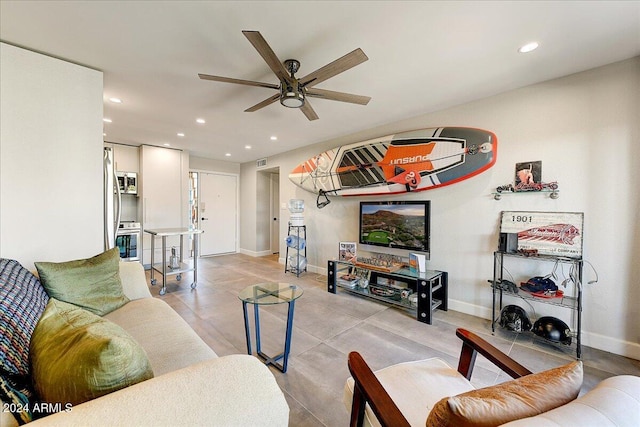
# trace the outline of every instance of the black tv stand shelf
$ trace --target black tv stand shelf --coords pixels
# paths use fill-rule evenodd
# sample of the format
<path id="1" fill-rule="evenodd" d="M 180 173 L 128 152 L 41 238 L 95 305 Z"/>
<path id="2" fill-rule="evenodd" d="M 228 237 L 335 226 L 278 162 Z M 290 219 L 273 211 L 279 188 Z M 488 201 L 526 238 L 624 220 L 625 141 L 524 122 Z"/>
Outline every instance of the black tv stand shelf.
<path id="1" fill-rule="evenodd" d="M 434 310 L 438 309 L 448 311 L 448 272 L 429 270 L 421 273 L 413 271 L 408 268 L 403 268 L 396 271 L 379 271 L 374 266 L 368 267 L 343 261 L 328 260 L 327 292 L 336 294 L 338 288 L 356 295 L 372 299 L 415 312 L 417 320 L 424 323 L 432 324 L 432 315 Z M 361 279 L 345 280 L 344 277 L 352 277 L 356 275 Z"/>

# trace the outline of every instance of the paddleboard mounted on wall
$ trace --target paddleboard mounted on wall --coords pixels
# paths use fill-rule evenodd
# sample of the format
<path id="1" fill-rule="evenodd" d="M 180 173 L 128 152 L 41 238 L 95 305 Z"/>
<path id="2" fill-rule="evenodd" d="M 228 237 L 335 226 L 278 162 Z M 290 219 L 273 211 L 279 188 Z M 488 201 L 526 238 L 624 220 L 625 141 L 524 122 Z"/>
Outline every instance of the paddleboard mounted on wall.
<path id="1" fill-rule="evenodd" d="M 303 189 L 318 195 L 317 205 L 320 209 L 329 203 L 328 196 L 351 196 L 386 195 L 426 190 L 456 183 L 472 177 L 490 168 L 495 164 L 497 152 L 497 136 L 493 133 L 482 129 L 459 127 L 440 127 L 405 132 L 347 145 L 328 150 L 298 165 L 289 175 L 291 181 Z"/>

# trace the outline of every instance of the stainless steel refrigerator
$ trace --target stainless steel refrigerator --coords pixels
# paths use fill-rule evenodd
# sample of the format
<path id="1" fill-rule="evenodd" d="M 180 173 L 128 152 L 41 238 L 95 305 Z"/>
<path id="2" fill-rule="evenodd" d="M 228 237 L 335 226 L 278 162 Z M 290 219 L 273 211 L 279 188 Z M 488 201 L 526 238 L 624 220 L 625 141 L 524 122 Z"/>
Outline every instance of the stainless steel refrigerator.
<path id="1" fill-rule="evenodd" d="M 111 249 L 115 247 L 117 233 L 120 226 L 121 218 L 121 204 L 122 200 L 115 169 L 113 148 L 105 147 L 103 160 L 104 192 L 104 242 L 105 250 Z"/>

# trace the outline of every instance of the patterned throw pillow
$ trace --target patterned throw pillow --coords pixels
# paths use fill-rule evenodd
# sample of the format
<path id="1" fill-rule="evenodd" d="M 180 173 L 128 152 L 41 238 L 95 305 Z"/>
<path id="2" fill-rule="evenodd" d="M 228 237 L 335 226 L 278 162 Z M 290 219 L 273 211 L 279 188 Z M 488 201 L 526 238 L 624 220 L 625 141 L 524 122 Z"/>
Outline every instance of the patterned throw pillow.
<path id="1" fill-rule="evenodd" d="M 21 424 L 31 421 L 32 415 L 27 409 L 34 393 L 31 387 L 29 357 L 29 348 L 32 335 L 38 321 L 43 313 L 49 299 L 39 280 L 16 260 L 0 259 L 0 397 L 4 403 L 10 404 L 8 408 L 16 408 L 12 412 L 17 421 Z"/>
<path id="2" fill-rule="evenodd" d="M 48 301 L 48 296 L 40 282 L 35 276 L 16 261 L 8 259 L 0 259 L 0 368 L 8 374 L 29 376 L 29 347 L 32 334 L 38 321 L 43 313 Z"/>

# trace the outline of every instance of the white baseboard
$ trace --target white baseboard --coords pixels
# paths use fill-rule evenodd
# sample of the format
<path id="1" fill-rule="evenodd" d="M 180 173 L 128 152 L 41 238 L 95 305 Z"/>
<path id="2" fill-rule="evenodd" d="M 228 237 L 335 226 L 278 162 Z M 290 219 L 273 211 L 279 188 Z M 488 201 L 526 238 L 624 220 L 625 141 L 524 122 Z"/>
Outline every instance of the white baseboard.
<path id="1" fill-rule="evenodd" d="M 627 357 L 640 361 L 640 344 L 626 341 L 598 334 L 588 332 L 583 330 L 581 338 L 581 344 L 589 347 Z M 484 307 L 456 300 L 449 299 L 448 304 L 449 309 L 455 311 L 486 319 L 491 320 L 491 308 Z"/>
<path id="2" fill-rule="evenodd" d="M 491 309 L 486 307 L 476 305 L 456 300 L 448 299 L 448 309 L 470 315 L 490 320 L 491 318 Z"/>
<path id="3" fill-rule="evenodd" d="M 310 272 L 316 273 L 322 275 L 327 275 L 327 269 L 316 266 L 311 265 L 307 265 L 307 271 Z M 277 260 L 280 264 L 285 265 L 285 258 L 281 257 Z"/>
<path id="4" fill-rule="evenodd" d="M 621 340 L 614 338 L 598 334 L 582 331 L 582 345 L 598 349 L 637 360 L 640 360 L 640 344 Z"/>
<path id="5" fill-rule="evenodd" d="M 241 249 L 240 248 L 239 253 L 254 257 L 260 257 L 269 255 L 273 255 L 272 254 L 271 250 L 261 251 L 250 251 L 245 249 Z"/>

